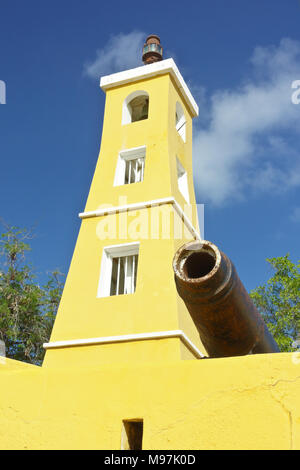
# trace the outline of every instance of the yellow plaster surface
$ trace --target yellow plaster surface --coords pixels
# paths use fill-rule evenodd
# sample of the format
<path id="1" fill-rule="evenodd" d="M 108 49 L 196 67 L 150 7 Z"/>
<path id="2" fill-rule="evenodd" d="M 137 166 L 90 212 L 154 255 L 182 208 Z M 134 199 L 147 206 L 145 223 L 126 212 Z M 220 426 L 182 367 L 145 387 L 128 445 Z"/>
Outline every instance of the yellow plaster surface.
<path id="1" fill-rule="evenodd" d="M 215 359 L 196 359 L 178 338 L 66 347 L 47 350 L 42 368 L 0 357 L 0 449 L 121 449 L 122 420 L 143 420 L 143 449 L 153 450 L 186 449 L 300 449 L 300 356 L 286 353 Z M 161 208 L 148 207 L 130 215 L 128 221 L 135 223 L 135 237 L 129 230 L 121 236 L 117 233 L 107 239 L 102 237 L 103 225 L 113 222 L 124 230 L 124 214 L 120 214 L 83 219 L 50 342 L 175 330 L 182 330 L 201 352 L 205 352 L 196 329 L 183 302 L 177 295 L 172 270 L 172 261 L 175 251 L 193 236 L 185 233 L 178 238 L 172 229 L 168 238 L 164 238 L 161 224 L 157 237 L 149 236 L 149 225 L 144 232 L 141 224 L 146 214 L 149 221 Z M 107 93 L 101 148 L 85 211 L 173 196 L 185 212 L 185 201 L 177 185 L 176 155 L 187 172 L 191 204 L 195 203 L 192 176 L 192 120 L 179 91 L 169 74 L 109 89 Z M 98 298 L 101 261 L 106 246 L 140 242 L 136 291 L 132 294 Z M 113 185 L 119 151 L 146 145 L 145 177 L 143 182 L 118 186 Z M 145 120 L 121 126 L 122 104 L 128 95 L 138 89 L 149 93 L 149 117 Z M 175 108 L 178 100 L 183 107 L 186 118 L 186 144 L 175 130 Z M 195 211 L 190 218 L 197 228 L 197 216 Z"/>
<path id="2" fill-rule="evenodd" d="M 0 364 L 0 449 L 120 449 L 121 441 L 122 419 L 144 419 L 143 449 L 155 450 L 180 449 L 300 449 L 300 361 L 291 353 L 281 353 L 228 358 L 185 361 L 170 361 L 101 365 L 97 366 L 59 369 L 48 367 L 18 367 L 17 361 L 7 360 L 5 364 Z"/>
<path id="3" fill-rule="evenodd" d="M 199 335 L 182 300 L 177 296 L 172 267 L 172 261 L 175 251 L 185 242 L 193 239 L 193 234 L 189 231 L 170 203 L 157 207 L 148 207 L 138 210 L 83 219 L 79 233 L 62 298 L 50 340 L 51 342 L 177 330 L 182 330 L 201 352 L 205 354 Z M 192 174 L 192 118 L 180 93 L 168 73 L 109 89 L 106 94 L 106 100 L 101 147 L 85 210 L 89 212 L 106 207 L 113 207 L 171 197 L 175 199 L 197 229 L 198 225 Z M 101 347 L 63 348 L 59 350 L 47 350 L 44 363 L 46 367 L 82 364 L 129 362 L 137 356 L 142 360 L 150 361 L 159 360 L 190 359 L 194 357 L 182 342 L 175 340 L 161 340 L 152 342 L 105 345 Z M 105 297 L 99 297 L 98 291 L 102 259 L 105 247 L 139 242 L 139 253 L 136 290 L 134 294 Z M 138 183 L 114 186 L 114 181 L 119 152 L 141 146 L 146 146 L 144 181 Z M 123 102 L 128 95 L 139 90 L 146 91 L 149 96 L 149 112 L 148 119 L 124 125 L 121 124 Z M 191 205 L 186 207 L 187 203 L 178 188 L 176 156 L 187 172 Z M 176 101 L 181 103 L 186 119 L 186 143 L 182 140 L 175 127 Z M 165 220 L 171 223 L 166 228 Z"/>

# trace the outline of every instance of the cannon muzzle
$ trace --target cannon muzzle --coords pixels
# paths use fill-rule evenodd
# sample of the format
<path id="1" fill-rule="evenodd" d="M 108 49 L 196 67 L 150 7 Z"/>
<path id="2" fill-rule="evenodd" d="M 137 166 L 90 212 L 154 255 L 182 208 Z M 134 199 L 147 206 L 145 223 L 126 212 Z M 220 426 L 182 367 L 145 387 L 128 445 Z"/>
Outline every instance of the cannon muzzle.
<path id="1" fill-rule="evenodd" d="M 277 345 L 239 278 L 232 261 L 214 245 L 210 242 L 202 240 L 190 242 L 184 245 L 176 252 L 173 262 L 177 291 L 184 302 L 199 332 L 201 340 L 209 356 L 214 357 L 236 356 L 249 354 L 279 352 Z"/>

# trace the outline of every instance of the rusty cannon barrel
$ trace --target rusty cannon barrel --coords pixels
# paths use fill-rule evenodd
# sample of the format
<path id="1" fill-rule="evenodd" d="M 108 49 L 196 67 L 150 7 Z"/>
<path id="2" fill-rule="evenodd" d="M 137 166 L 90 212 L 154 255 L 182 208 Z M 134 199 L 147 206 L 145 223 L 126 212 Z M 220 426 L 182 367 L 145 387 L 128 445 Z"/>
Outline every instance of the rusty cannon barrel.
<path id="1" fill-rule="evenodd" d="M 173 268 L 175 275 L 175 280 L 178 293 L 183 300 L 199 332 L 200 337 L 209 357 L 215 357 L 236 356 L 249 354 L 279 352 L 277 345 L 239 278 L 235 268 L 230 259 L 211 242 L 202 240 L 190 242 L 182 246 L 176 253 L 173 260 Z"/>

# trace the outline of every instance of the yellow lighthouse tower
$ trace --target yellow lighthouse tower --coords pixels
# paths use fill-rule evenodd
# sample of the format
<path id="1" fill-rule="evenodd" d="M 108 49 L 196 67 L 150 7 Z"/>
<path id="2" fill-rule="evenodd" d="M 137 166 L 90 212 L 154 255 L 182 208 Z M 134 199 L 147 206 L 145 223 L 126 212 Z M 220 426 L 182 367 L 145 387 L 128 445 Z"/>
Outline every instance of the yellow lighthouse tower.
<path id="1" fill-rule="evenodd" d="M 101 78 L 100 87 L 106 92 L 106 100 L 101 149 L 85 210 L 80 215 L 82 223 L 60 306 L 46 354 L 45 365 L 58 366 L 120 362 L 200 358 L 204 352 L 196 329 L 186 308 L 176 292 L 172 269 L 172 259 L 177 248 L 186 241 L 200 238 L 192 177 L 192 120 L 198 113 L 198 108 L 173 59 L 161 60 L 161 48 L 158 36 L 150 36 L 144 48 L 144 66 Z"/>
<path id="2" fill-rule="evenodd" d="M 106 94 L 106 100 L 101 149 L 86 206 L 80 216 L 82 223 L 58 313 L 42 367 L 34 366 L 0 356 L 0 449 L 109 449 L 102 462 L 136 466 L 139 457 L 121 456 L 110 450 L 189 450 L 189 462 L 184 453 L 149 454 L 148 463 L 196 463 L 197 449 L 300 449 L 300 353 L 255 354 L 200 360 L 206 352 L 200 341 L 198 332 L 183 302 L 176 291 L 172 267 L 173 254 L 187 241 L 202 239 L 198 226 L 192 176 L 192 120 L 198 113 L 197 105 L 172 59 L 162 60 L 162 50 L 158 36 L 149 36 L 143 50 L 144 66 L 103 77 L 99 84 Z M 139 463 L 147 462 L 147 454 L 143 454 Z"/>

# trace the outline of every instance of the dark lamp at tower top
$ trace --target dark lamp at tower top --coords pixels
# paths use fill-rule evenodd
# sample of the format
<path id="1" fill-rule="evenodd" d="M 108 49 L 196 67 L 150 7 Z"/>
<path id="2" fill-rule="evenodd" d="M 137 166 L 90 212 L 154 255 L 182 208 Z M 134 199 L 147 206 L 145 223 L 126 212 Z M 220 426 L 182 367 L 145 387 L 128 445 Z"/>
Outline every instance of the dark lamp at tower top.
<path id="1" fill-rule="evenodd" d="M 146 42 L 143 47 L 143 54 L 142 59 L 145 65 L 150 64 L 154 62 L 161 61 L 163 58 L 163 49 L 160 43 L 160 38 L 156 35 L 149 35 L 146 40 Z"/>

